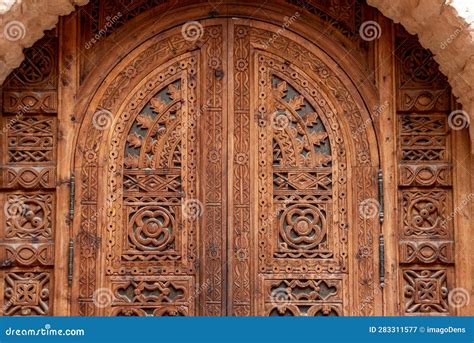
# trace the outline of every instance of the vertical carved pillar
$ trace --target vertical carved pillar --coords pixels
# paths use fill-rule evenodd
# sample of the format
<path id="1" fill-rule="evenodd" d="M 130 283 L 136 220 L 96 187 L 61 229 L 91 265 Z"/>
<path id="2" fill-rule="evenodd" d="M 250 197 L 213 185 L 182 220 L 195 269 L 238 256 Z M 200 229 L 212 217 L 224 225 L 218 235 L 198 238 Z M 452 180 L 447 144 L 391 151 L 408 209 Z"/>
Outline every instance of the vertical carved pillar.
<path id="1" fill-rule="evenodd" d="M 408 34 L 399 26 L 396 33 L 397 96 L 398 146 L 398 156 L 399 180 L 398 184 L 399 222 L 398 226 L 401 300 L 401 314 L 410 315 L 434 315 L 449 314 L 448 293 L 452 286 L 453 277 L 454 245 L 452 211 L 452 172 L 448 115 L 451 109 L 451 92 L 446 79 L 439 71 L 437 63 L 433 59 L 431 53 L 420 46 L 415 36 Z"/>
<path id="2" fill-rule="evenodd" d="M 229 264 L 233 270 L 229 274 L 230 314 L 239 316 L 251 315 L 251 276 L 250 263 L 251 229 L 250 216 L 251 195 L 250 186 L 251 181 L 250 166 L 250 119 L 250 38 L 247 26 L 233 26 L 233 82 L 234 93 L 233 108 L 228 125 L 232 127 L 233 134 L 232 139 L 233 152 L 232 165 L 228 169 L 232 171 L 232 199 L 229 199 L 229 206 L 231 206 L 232 220 L 231 230 L 229 230 L 230 249 L 229 254 Z"/>
<path id="3" fill-rule="evenodd" d="M 1 315 L 52 315 L 54 243 L 56 233 L 55 220 L 55 200 L 57 147 L 57 36 L 54 30 L 47 33 L 44 38 L 25 51 L 25 59 L 21 65 L 11 73 L 3 85 L 2 96 L 1 139 L 0 196 L 1 206 L 0 257 L 2 284 Z"/>
<path id="4" fill-rule="evenodd" d="M 227 106 L 227 101 L 225 97 L 227 78 L 226 72 L 227 68 L 227 53 L 224 47 L 224 38 L 228 34 L 225 25 L 216 25 L 206 28 L 209 37 L 209 41 L 203 52 L 205 64 L 203 71 L 205 82 L 201 91 L 206 100 L 202 107 L 202 120 L 201 133 L 203 141 L 203 145 L 201 157 L 202 161 L 203 189 L 204 209 L 202 226 L 203 230 L 202 236 L 204 252 L 202 256 L 203 264 L 203 284 L 208 285 L 208 290 L 204 294 L 204 303 L 202 311 L 202 315 L 225 315 L 226 292 L 225 288 L 226 268 L 224 264 L 226 259 L 226 237 L 225 232 L 227 225 L 225 202 L 226 188 L 225 176 L 227 133 L 227 122 L 224 111 Z"/>

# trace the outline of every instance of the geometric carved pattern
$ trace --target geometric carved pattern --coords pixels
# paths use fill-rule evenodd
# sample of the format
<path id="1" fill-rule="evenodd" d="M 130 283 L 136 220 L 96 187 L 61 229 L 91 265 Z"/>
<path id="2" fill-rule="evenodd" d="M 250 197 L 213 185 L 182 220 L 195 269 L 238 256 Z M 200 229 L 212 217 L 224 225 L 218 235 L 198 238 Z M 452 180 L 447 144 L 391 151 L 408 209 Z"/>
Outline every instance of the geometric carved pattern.
<path id="1" fill-rule="evenodd" d="M 399 178 L 398 182 L 400 211 L 399 228 L 399 263 L 404 267 L 401 298 L 404 302 L 404 314 L 440 314 L 449 312 L 447 301 L 448 289 L 448 275 L 452 275 L 449 264 L 454 263 L 453 220 L 449 220 L 451 215 L 452 201 L 451 197 L 452 177 L 448 114 L 451 110 L 451 98 L 450 89 L 445 76 L 441 74 L 432 54 L 421 46 L 416 37 L 410 35 L 398 25 L 396 35 L 398 136 Z M 434 270 L 419 265 L 443 264 L 446 269 Z"/>
<path id="2" fill-rule="evenodd" d="M 342 313 L 342 280 L 338 279 L 327 279 L 323 280 L 307 279 L 283 279 L 281 280 L 273 279 L 265 281 L 265 314 L 272 316 L 340 316 Z"/>
<path id="3" fill-rule="evenodd" d="M 183 93 L 181 87 L 184 82 L 179 79 L 163 88 L 146 104 L 136 118 L 127 135 L 124 152 L 124 174 L 123 187 L 125 203 L 124 210 L 124 215 L 128 220 L 125 240 L 127 244 L 123 248 L 122 259 L 129 261 L 176 260 L 182 258 L 178 250 L 182 250 L 182 235 L 183 231 L 178 228 L 183 225 L 181 215 L 181 203 L 175 204 L 171 199 L 182 199 L 182 182 L 181 173 L 182 157 L 181 153 L 182 113 Z M 153 195 L 163 197 L 163 203 L 154 203 L 152 207 L 146 203 L 134 203 L 131 196 Z"/>
<path id="4" fill-rule="evenodd" d="M 352 96 L 336 72 L 306 48 L 288 38 L 277 40 L 286 50 L 271 52 L 252 48 L 271 38 L 272 31 L 235 24 L 235 30 L 227 31 L 234 23 L 218 18 L 215 26 L 206 26 L 198 44 L 183 41 L 181 33 L 170 31 L 167 36 L 152 38 L 149 45 L 140 46 L 101 87 L 100 96 L 86 113 L 95 113 L 96 103 L 113 115 L 111 128 L 105 132 L 95 129 L 90 115 L 86 117 L 79 139 L 76 160 L 80 169 L 80 222 L 76 225 L 81 237 L 78 289 L 75 305 L 80 314 L 145 315 L 175 315 L 270 314 L 271 301 L 265 297 L 253 298 L 271 281 L 277 290 L 281 283 L 291 288 L 291 305 L 283 313 L 298 315 L 340 315 L 348 313 L 349 277 L 349 237 L 350 207 L 365 194 L 373 195 L 375 184 L 363 179 L 363 187 L 348 189 L 348 164 L 372 170 L 376 153 L 370 146 L 366 133 L 358 129 L 367 113 Z M 372 289 L 374 269 L 368 268 L 363 280 L 359 277 L 366 265 L 376 266 L 371 242 L 377 221 L 368 220 L 355 228 L 353 244 L 365 252 L 353 269 L 358 281 L 355 303 L 362 303 L 364 294 Z M 106 286 L 112 288 L 114 300 L 109 308 L 99 309 L 91 307 L 94 290 Z M 203 211 L 201 218 L 193 219 L 183 209 L 187 200 L 201 200 Z M 227 60 L 226 35 L 234 35 L 234 59 Z M 374 313 L 373 300 L 364 301 L 365 313 Z M 203 284 L 205 288 L 197 296 L 191 292 Z M 345 132 L 354 131 L 352 139 L 346 143 Z M 224 266 L 224 257 L 231 257 L 231 265 Z M 256 230 L 251 229 L 253 219 L 258 219 Z M 291 57 L 296 63 L 285 62 L 284 56 Z M 349 145 L 355 154 L 346 157 Z M 251 211 L 254 206 L 258 209 L 254 217 Z M 224 307 L 231 303 L 228 313 Z M 259 196 L 252 196 L 252 188 Z"/>
<path id="5" fill-rule="evenodd" d="M 14 164 L 33 164 L 53 161 L 55 156 L 56 119 L 50 117 L 31 116 L 20 119 L 10 120 L 11 124 L 7 134 L 8 158 L 7 163 Z"/>
<path id="6" fill-rule="evenodd" d="M 50 189 L 56 187 L 56 167 L 4 167 L 0 168 L 1 184 L 2 188 L 9 189 L 19 188 L 30 189 L 35 189 L 39 188 Z"/>
<path id="7" fill-rule="evenodd" d="M 15 244 L 7 245 L 6 243 L 0 247 L 0 261 L 6 261 L 14 266 L 18 265 L 25 266 L 51 266 L 54 262 L 54 253 L 53 244 Z"/>
<path id="8" fill-rule="evenodd" d="M 426 89 L 399 89 L 399 94 L 398 105 L 399 111 L 406 111 L 425 112 L 434 110 L 439 111 L 449 111 L 450 105 L 450 94 L 445 89 L 428 91 Z"/>
<path id="9" fill-rule="evenodd" d="M 4 268 L 0 276 L 3 281 L 3 315 L 53 315 L 52 309 L 53 295 L 52 291 L 55 256 L 54 242 L 55 236 L 55 193 L 57 168 L 56 163 L 56 151 L 58 135 L 56 114 L 58 107 L 58 42 L 55 29 L 45 33 L 45 37 L 23 52 L 25 57 L 20 66 L 9 75 L 3 84 L 1 94 L 3 115 L 1 121 L 3 131 L 0 149 L 3 153 L 0 165 L 0 188 L 7 191 L 2 192 L 3 223 L 0 233 L 0 262 Z M 35 192 L 18 191 L 24 188 Z M 62 261 L 68 261 L 65 255 Z"/>
<path id="10" fill-rule="evenodd" d="M 8 316 L 17 315 L 27 316 L 30 315 L 51 315 L 50 308 L 51 310 L 50 298 L 52 281 L 49 272 L 9 272 L 5 274 L 4 285 L 4 297 L 3 314 Z"/>
<path id="11" fill-rule="evenodd" d="M 421 46 L 416 37 L 409 34 L 399 25 L 396 34 L 396 49 L 395 53 L 397 62 L 397 110 L 404 112 L 412 111 L 421 112 L 430 112 L 450 111 L 450 89 L 446 78 L 439 70 L 438 64 L 434 61 L 432 53 Z"/>
<path id="12" fill-rule="evenodd" d="M 446 219 L 448 215 L 447 208 L 448 193 L 441 190 L 439 191 L 402 191 L 403 225 L 403 234 L 407 237 L 448 237 L 448 223 Z"/>
<path id="13" fill-rule="evenodd" d="M 123 259 L 132 260 L 137 258 L 141 260 L 148 260 L 162 256 L 161 258 L 178 259 L 179 257 L 174 249 L 180 246 L 181 239 L 180 238 L 181 234 L 177 227 L 180 220 L 181 206 L 169 206 L 162 204 L 162 206 L 142 206 L 144 207 L 130 206 L 126 207 L 129 212 L 128 216 L 131 220 L 128 224 L 128 245 L 124 252 Z"/>
<path id="14" fill-rule="evenodd" d="M 17 113 L 23 111 L 26 113 L 57 113 L 57 93 L 53 91 L 33 92 L 35 91 L 5 91 L 3 95 L 4 99 L 3 106 L 4 113 Z"/>
<path id="15" fill-rule="evenodd" d="M 421 270 L 404 270 L 403 273 L 405 305 L 405 314 L 427 314 L 431 313 L 436 314 L 447 314 L 449 309 L 447 300 L 448 296 L 447 278 L 447 274 L 446 270 L 436 270 L 425 269 Z"/>
<path id="16" fill-rule="evenodd" d="M 451 241 L 400 241 L 400 263 L 434 263 L 438 262 L 450 264 L 454 262 L 454 243 Z"/>
<path id="17" fill-rule="evenodd" d="M 53 198 L 52 194 L 10 194 L 7 194 L 5 209 L 6 223 L 4 237 L 7 239 L 53 239 L 53 227 L 52 208 L 54 208 Z"/>
<path id="18" fill-rule="evenodd" d="M 332 210 L 335 201 L 342 205 L 346 200 L 345 196 L 334 201 L 335 188 L 332 180 L 334 171 L 332 140 L 342 143 L 342 138 L 334 128 L 338 125 L 331 116 L 327 115 L 330 111 L 327 101 L 323 100 L 321 95 L 312 89 L 304 73 L 296 68 L 290 67 L 276 57 L 263 55 L 257 55 L 259 74 L 258 82 L 261 102 L 259 106 L 258 123 L 260 134 L 259 146 L 260 210 L 261 224 L 259 250 L 260 266 L 258 270 L 270 272 L 318 272 L 325 270 L 332 273 L 345 270 L 345 260 L 340 258 L 341 254 L 336 249 L 347 249 L 344 243 L 336 245 L 340 236 L 344 235 L 333 222 L 337 217 Z M 337 187 L 344 189 L 345 178 Z"/>
<path id="19" fill-rule="evenodd" d="M 285 257 L 284 252 L 288 252 L 290 257 L 292 253 L 299 257 L 309 257 L 311 253 L 316 250 L 326 249 L 325 252 L 328 253 L 327 248 L 327 226 L 325 218 L 327 211 L 322 211 L 313 205 L 307 204 L 293 204 L 285 209 L 279 217 L 280 221 L 278 224 L 280 232 L 278 246 L 278 252 L 274 255 L 280 257 Z"/>
<path id="20" fill-rule="evenodd" d="M 137 278 L 132 280 L 112 281 L 112 289 L 114 296 L 111 312 L 112 315 L 121 316 L 186 316 L 192 313 L 192 307 L 190 313 L 191 300 L 192 296 L 190 293 L 192 282 L 190 278 L 175 278 L 167 279 Z"/>
<path id="21" fill-rule="evenodd" d="M 447 165 L 432 164 L 426 165 L 412 164 L 403 164 L 399 166 L 399 173 L 400 177 L 399 184 L 401 186 L 451 186 L 451 166 Z"/>
<path id="22" fill-rule="evenodd" d="M 399 115 L 400 152 L 402 161 L 446 161 L 446 147 L 447 117 L 444 115 L 411 115 Z"/>
<path id="23" fill-rule="evenodd" d="M 181 178 L 179 169 L 162 171 L 159 175 L 157 171 L 144 173 L 140 171 L 130 171 L 124 173 L 124 192 L 127 194 L 134 192 L 145 192 L 149 193 L 160 192 L 164 192 L 175 193 L 177 196 L 182 191 L 180 178 Z"/>
<path id="24" fill-rule="evenodd" d="M 10 90 L 29 90 L 33 89 L 50 90 L 55 90 L 57 86 L 57 56 L 57 40 L 55 30 L 46 32 L 45 37 L 38 41 L 31 47 L 25 50 L 25 58 L 19 67 L 14 70 L 4 82 L 4 87 Z"/>

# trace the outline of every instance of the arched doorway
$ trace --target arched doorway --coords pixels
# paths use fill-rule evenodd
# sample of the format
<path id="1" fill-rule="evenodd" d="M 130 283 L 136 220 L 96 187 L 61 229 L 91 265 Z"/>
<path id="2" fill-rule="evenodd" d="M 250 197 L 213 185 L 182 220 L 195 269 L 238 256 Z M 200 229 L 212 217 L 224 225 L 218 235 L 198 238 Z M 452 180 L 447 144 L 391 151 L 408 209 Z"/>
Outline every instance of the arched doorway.
<path id="1" fill-rule="evenodd" d="M 239 18 L 222 18 L 188 22 L 153 36 L 133 49 L 111 70 L 95 91 L 85 109 L 75 150 L 76 206 L 78 214 L 74 222 L 76 245 L 72 306 L 74 314 L 87 315 L 335 315 L 380 314 L 377 244 L 379 229 L 378 218 L 369 210 L 376 205 L 378 160 L 377 141 L 365 103 L 351 78 L 357 71 L 342 70 L 336 61 L 316 45 L 282 27 L 262 21 Z M 368 207 L 368 212 L 361 209 L 361 203 Z"/>

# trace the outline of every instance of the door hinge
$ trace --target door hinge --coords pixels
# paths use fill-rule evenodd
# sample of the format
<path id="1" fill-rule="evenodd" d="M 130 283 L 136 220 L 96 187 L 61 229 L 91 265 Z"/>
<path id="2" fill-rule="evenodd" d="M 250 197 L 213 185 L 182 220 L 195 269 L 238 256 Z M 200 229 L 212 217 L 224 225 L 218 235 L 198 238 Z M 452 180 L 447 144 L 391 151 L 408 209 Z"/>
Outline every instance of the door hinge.
<path id="1" fill-rule="evenodd" d="M 69 219 L 69 224 L 72 228 L 74 215 L 75 207 L 74 209 L 75 189 L 75 178 L 73 173 L 70 179 L 70 184 Z M 71 237 L 69 241 L 68 252 L 68 286 L 71 287 L 73 278 L 73 269 L 74 247 L 74 242 Z"/>
<path id="2" fill-rule="evenodd" d="M 72 238 L 69 240 L 68 257 L 68 284 L 70 288 L 72 286 L 73 274 L 73 267 L 74 247 L 74 242 Z"/>
<path id="3" fill-rule="evenodd" d="M 383 288 L 385 280 L 384 279 L 384 270 L 385 272 L 384 263 L 384 238 L 383 234 L 380 234 L 379 239 L 379 277 L 380 287 Z"/>
<path id="4" fill-rule="evenodd" d="M 384 219 L 384 198 L 383 179 L 383 174 L 381 169 L 379 169 L 378 174 L 378 190 L 379 214 L 379 222 L 382 223 L 383 223 Z"/>
<path id="5" fill-rule="evenodd" d="M 382 228 L 379 237 L 379 277 L 380 287 L 382 288 L 384 287 L 385 279 L 384 275 L 385 273 L 385 268 L 384 264 L 385 256 L 384 258 L 385 252 L 385 246 L 383 233 Z M 379 219 L 380 224 L 383 224 L 384 220 L 384 199 L 383 178 L 383 174 L 380 168 L 377 175 L 378 185 Z"/>
<path id="6" fill-rule="evenodd" d="M 70 180 L 70 196 L 69 207 L 70 205 L 69 212 L 69 217 L 70 223 L 72 226 L 74 215 L 74 207 L 75 189 L 75 179 L 74 174 L 72 174 Z"/>

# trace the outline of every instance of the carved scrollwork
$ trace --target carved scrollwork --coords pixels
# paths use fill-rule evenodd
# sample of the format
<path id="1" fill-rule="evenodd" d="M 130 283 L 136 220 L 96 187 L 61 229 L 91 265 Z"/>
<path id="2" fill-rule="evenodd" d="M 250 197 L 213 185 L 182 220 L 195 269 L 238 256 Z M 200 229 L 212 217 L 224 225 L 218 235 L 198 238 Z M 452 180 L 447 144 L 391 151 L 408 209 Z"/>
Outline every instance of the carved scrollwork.
<path id="1" fill-rule="evenodd" d="M 3 311 L 3 315 L 21 315 L 25 316 L 34 315 L 51 315 L 50 309 L 51 309 L 50 299 L 51 291 L 51 278 L 49 272 L 13 272 L 5 274 L 4 304 Z"/>
<path id="2" fill-rule="evenodd" d="M 40 92 L 36 91 L 5 91 L 3 96 L 4 98 L 3 108 L 5 113 L 57 113 L 57 95 L 56 91 L 44 91 Z"/>
<path id="3" fill-rule="evenodd" d="M 448 313 L 448 304 L 447 300 L 448 296 L 447 278 L 447 274 L 446 270 L 435 270 L 425 269 L 423 270 L 407 270 L 403 271 L 405 306 L 405 313 L 409 314 L 413 314 L 434 313 L 432 314 Z"/>
<path id="4" fill-rule="evenodd" d="M 400 241 L 400 263 L 434 263 L 438 261 L 444 263 L 454 263 L 454 245 L 452 241 Z"/>
<path id="5" fill-rule="evenodd" d="M 112 281 L 113 293 L 111 312 L 112 315 L 121 316 L 185 316 L 189 315 L 193 308 L 194 295 L 190 294 L 191 282 L 190 278 L 180 279 L 165 279 L 135 278 L 131 280 Z"/>
<path id="6" fill-rule="evenodd" d="M 5 209 L 6 215 L 5 238 L 8 239 L 53 239 L 53 225 L 52 210 L 54 205 L 52 194 L 34 194 L 30 195 L 22 194 L 8 194 Z"/>
<path id="7" fill-rule="evenodd" d="M 54 31 L 49 31 L 44 38 L 37 42 L 31 47 L 25 50 L 25 58 L 19 67 L 12 72 L 7 79 L 4 84 L 7 88 L 14 89 L 55 89 L 57 86 L 57 38 L 51 36 L 54 35 Z"/>
<path id="8" fill-rule="evenodd" d="M 341 280 L 335 279 L 291 279 L 275 280 L 265 280 L 266 293 L 265 298 L 265 305 L 266 313 L 271 316 L 326 316 L 333 315 L 338 316 L 342 314 L 342 284 Z"/>
<path id="9" fill-rule="evenodd" d="M 314 249 L 326 240 L 327 230 L 325 216 L 316 206 L 300 204 L 302 205 L 294 205 L 286 209 L 281 216 L 279 225 L 280 231 L 280 236 L 281 240 L 280 245 L 283 249 L 287 249 L 299 251 L 299 252 Z"/>
<path id="10" fill-rule="evenodd" d="M 399 166 L 400 174 L 399 172 L 400 178 L 399 182 L 400 186 L 451 186 L 451 166 L 447 165 L 439 165 L 437 164 L 431 165 L 404 164 Z"/>
<path id="11" fill-rule="evenodd" d="M 54 262 L 54 253 L 53 244 L 12 244 L 10 245 L 0 246 L 0 259 L 13 265 L 28 266 L 51 266 Z"/>
<path id="12" fill-rule="evenodd" d="M 136 249 L 142 251 L 162 251 L 172 247 L 175 237 L 175 230 L 177 230 L 177 225 L 174 216 L 165 208 L 157 206 L 146 206 L 148 207 L 143 207 L 134 213 L 130 220 L 129 227 L 129 243 L 132 249 Z"/>
<path id="13" fill-rule="evenodd" d="M 404 235 L 407 237 L 411 236 L 418 237 L 444 237 L 448 236 L 447 208 L 447 191 L 420 191 L 416 192 L 404 191 L 402 204 L 403 208 L 403 213 Z"/>
<path id="14" fill-rule="evenodd" d="M 8 163 L 13 164 L 46 163 L 55 161 L 56 132 L 56 118 L 37 116 L 20 117 L 11 118 L 7 117 L 6 118 L 9 129 L 7 133 Z"/>
<path id="15" fill-rule="evenodd" d="M 445 76 L 441 72 L 431 53 L 422 47 L 415 36 L 410 35 L 398 25 L 396 37 L 397 73 L 397 93 L 399 160 L 399 195 L 401 211 L 400 222 L 399 261 L 403 266 L 403 279 L 401 297 L 404 302 L 404 314 L 411 315 L 430 314 L 434 315 L 450 313 L 447 298 L 452 266 L 454 262 L 454 251 L 453 230 L 451 189 L 453 185 L 451 159 L 451 148 L 447 113 L 452 110 L 450 89 Z M 431 268 L 434 264 L 443 266 L 438 268 Z"/>
<path id="16" fill-rule="evenodd" d="M 40 188 L 47 189 L 53 189 L 56 185 L 56 167 L 6 167 L 0 168 L 1 178 L 0 188 L 11 189 L 16 189 L 20 188 L 29 189 L 36 189 Z"/>

